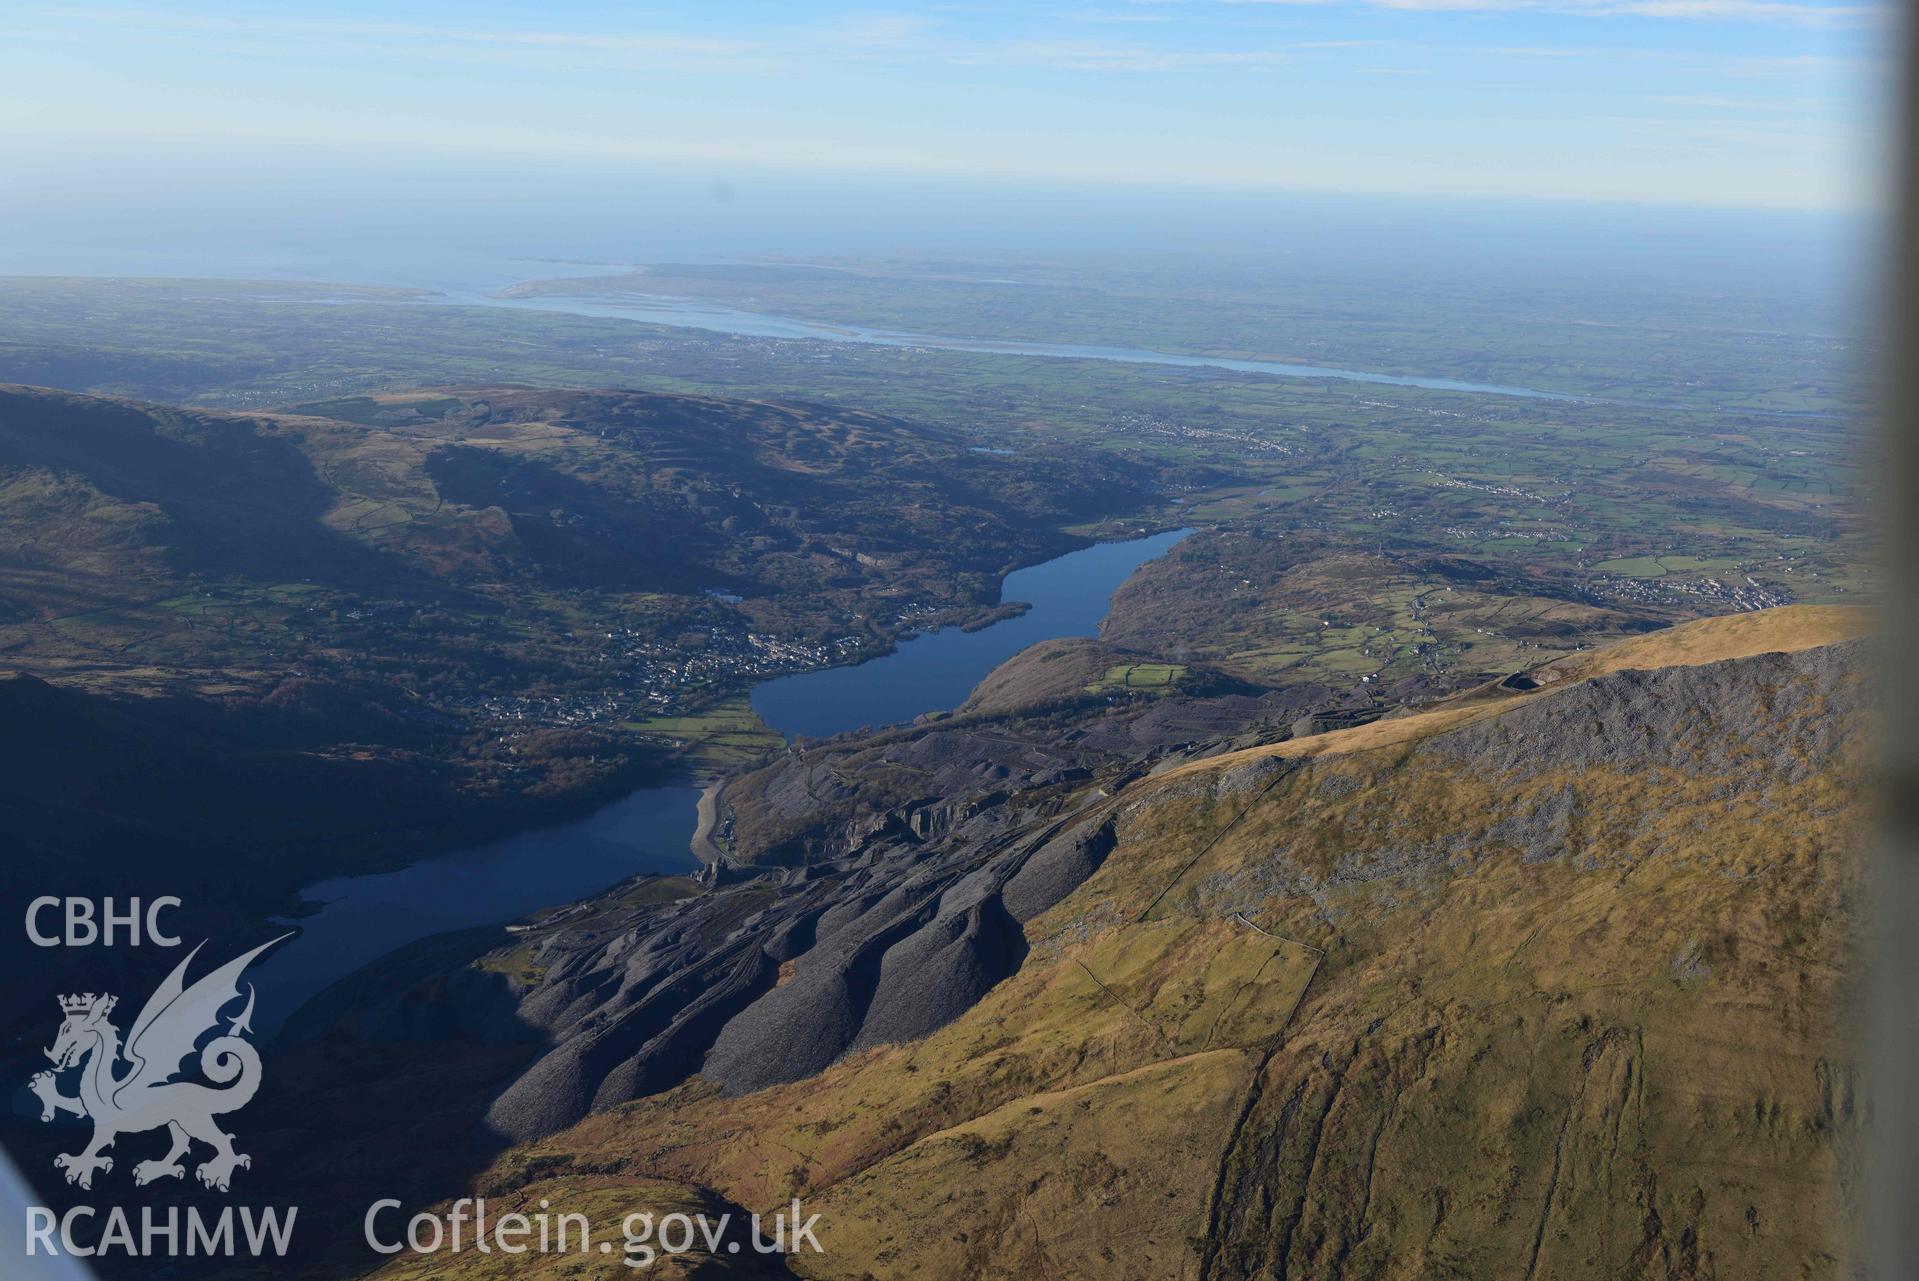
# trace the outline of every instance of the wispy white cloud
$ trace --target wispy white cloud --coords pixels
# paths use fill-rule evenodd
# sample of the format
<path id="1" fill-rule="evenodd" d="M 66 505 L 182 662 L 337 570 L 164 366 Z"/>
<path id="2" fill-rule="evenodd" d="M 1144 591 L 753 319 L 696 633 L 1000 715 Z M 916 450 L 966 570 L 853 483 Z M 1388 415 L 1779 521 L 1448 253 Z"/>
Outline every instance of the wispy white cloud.
<path id="1" fill-rule="evenodd" d="M 1664 148 L 1681 143 L 1732 145 L 1763 151 L 1801 152 L 1815 148 L 1828 141 L 1827 134 L 1811 129 L 1782 129 L 1770 124 L 1762 126 L 1750 121 L 1705 119 L 1681 120 L 1661 118 L 1614 117 L 1607 121 L 1625 134 L 1648 137 Z"/>
<path id="2" fill-rule="evenodd" d="M 549 63 L 678 72 L 751 73 L 769 71 L 790 53 L 772 42 L 709 34 L 659 30 L 609 31 L 438 25 L 376 20 L 305 18 L 263 11 L 243 16 L 154 9 L 99 8 L 48 12 L 61 21 L 151 33 L 203 46 L 213 43 L 238 53 L 277 57 L 306 53 L 359 59 L 381 56 L 503 64 Z"/>
<path id="3" fill-rule="evenodd" d="M 1171 20 L 1174 15 L 1163 7 L 1125 10 L 1091 9 L 1081 9 L 1064 14 L 1068 19 L 1094 23 L 1130 24 L 1163 23 Z"/>
<path id="4" fill-rule="evenodd" d="M 916 47 L 925 44 L 935 31 L 936 23 L 926 15 L 897 13 L 860 15 L 829 24 L 818 33 L 825 42 L 846 47 L 875 49 Z"/>
<path id="5" fill-rule="evenodd" d="M 1218 37 L 1201 43 L 1049 38 L 994 42 L 934 14 L 884 11 L 781 29 L 672 28 L 595 30 L 542 26 L 426 24 L 370 19 L 304 18 L 264 9 L 238 15 L 155 8 L 46 11 L 61 18 L 220 39 L 237 48 L 308 49 L 344 57 L 372 52 L 445 61 L 643 70 L 659 74 L 798 74 L 823 61 L 935 60 L 958 65 L 1014 64 L 1076 73 L 1163 74 L 1272 71 L 1314 53 L 1381 44 L 1376 40 L 1327 39 L 1231 46 Z M 1359 7 L 1410 12 L 1473 13 L 1516 11 L 1709 22 L 1747 22 L 1815 27 L 1867 22 L 1882 11 L 1866 5 L 1798 0 L 1220 0 L 1226 4 Z M 1184 6 L 1138 0 L 1054 16 L 1088 23 L 1165 20 Z M 1514 58 L 1613 57 L 1619 52 L 1518 44 L 1479 52 Z M 1742 76 L 1810 74 L 1817 66 L 1788 59 L 1753 59 L 1736 70 Z M 1431 68 L 1366 68 L 1364 74 L 1430 74 Z"/>
<path id="6" fill-rule="evenodd" d="M 937 49 L 936 20 L 920 14 L 874 13 L 798 27 L 765 30 L 748 37 L 649 27 L 620 31 L 486 25 L 429 24 L 381 20 L 305 18 L 260 11 L 242 17 L 152 8 L 59 11 L 57 16 L 210 38 L 271 40 L 296 45 L 348 45 L 362 49 L 415 52 L 430 56 L 449 56 L 464 51 L 519 51 L 528 55 L 577 53 L 683 69 L 752 71 L 774 61 L 838 55 L 859 57 Z"/>
<path id="7" fill-rule="evenodd" d="M 442 26 L 380 21 L 303 19 L 282 17 L 243 17 L 147 9 L 67 10 L 64 16 L 129 26 L 180 31 L 206 35 L 267 35 L 290 38 L 351 38 L 529 46 L 537 48 L 582 48 L 671 53 L 734 53 L 764 49 L 764 44 L 739 39 L 672 33 L 623 33 Z"/>
<path id="8" fill-rule="evenodd" d="M 1871 21 L 1884 12 L 1871 6 L 1829 5 L 1797 2 L 1793 0 L 1628 0 L 1608 7 L 1610 12 L 1660 18 L 1772 22 L 1812 26 L 1843 25 Z"/>
<path id="9" fill-rule="evenodd" d="M 1764 113 L 1795 113 L 1816 109 L 1823 105 L 1814 100 L 1790 98 L 1765 99 L 1761 98 L 1742 98 L 1708 94 L 1696 94 L 1663 95 L 1643 95 L 1643 100 L 1667 105 L 1710 110 Z"/>
<path id="10" fill-rule="evenodd" d="M 1726 59 L 1722 65 L 1729 73 L 1743 77 L 1763 78 L 1774 77 L 1802 77 L 1820 75 L 1868 75 L 1884 73 L 1886 64 L 1867 58 L 1804 54 L 1780 56 L 1743 56 Z"/>
<path id="11" fill-rule="evenodd" d="M 1405 11 L 1430 12 L 1489 12 L 1539 8 L 1546 7 L 1531 0 L 1365 0 L 1375 7 Z M 1241 0 L 1228 0 L 1236 4 Z"/>
<path id="12" fill-rule="evenodd" d="M 1881 20 L 1887 12 L 1884 6 L 1820 3 L 1816 0 L 1352 0 L 1358 4 L 1397 11 L 1483 13 L 1526 11 L 1600 17 L 1629 16 L 1706 21 L 1747 22 L 1808 26 L 1861 25 Z M 1218 0 L 1225 5 L 1276 5 L 1333 4 L 1340 0 Z"/>
<path id="13" fill-rule="evenodd" d="M 1298 54 L 1288 49 L 1197 50 L 1115 45 L 1068 40 L 1033 40 L 1010 42 L 986 49 L 957 54 L 953 60 L 970 63 L 1005 61 L 1049 66 L 1064 70 L 1118 72 L 1183 72 L 1225 68 L 1268 69 L 1293 61 Z"/>
<path id="14" fill-rule="evenodd" d="M 762 47 L 749 42 L 674 35 L 603 34 L 542 31 L 467 30 L 403 26 L 395 24 L 353 28 L 342 28 L 332 33 L 469 42 L 492 45 L 518 45 L 553 48 L 575 48 L 654 53 L 737 53 L 753 51 Z"/>
<path id="15" fill-rule="evenodd" d="M 1225 69 L 1266 70 L 1292 63 L 1304 55 L 1352 49 L 1378 48 L 1384 42 L 1372 39 L 1316 39 L 1242 49 L 1180 48 L 1061 39 L 1013 41 L 970 49 L 950 48 L 947 55 L 954 61 L 972 64 L 1003 62 L 1052 67 L 1061 70 L 1147 73 L 1152 72 L 1188 72 Z"/>

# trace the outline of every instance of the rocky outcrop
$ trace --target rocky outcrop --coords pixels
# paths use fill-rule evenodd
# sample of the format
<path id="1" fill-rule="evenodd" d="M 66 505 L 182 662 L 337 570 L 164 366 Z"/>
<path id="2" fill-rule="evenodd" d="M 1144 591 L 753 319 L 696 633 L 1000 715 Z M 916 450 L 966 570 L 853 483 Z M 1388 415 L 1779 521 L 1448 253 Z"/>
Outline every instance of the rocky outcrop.
<path id="1" fill-rule="evenodd" d="M 1057 904 L 1095 872 L 1117 843 L 1113 818 L 1090 819 L 1051 839 L 1024 862 L 1004 887 L 1003 902 L 1013 918 L 1023 923 Z"/>
<path id="2" fill-rule="evenodd" d="M 697 1073 L 729 1092 L 746 1092 L 817 1073 L 851 1050 L 924 1036 L 961 1015 L 1021 964 L 1027 946 L 1021 923 L 1062 899 L 1096 869 L 1115 843 L 1111 818 L 1051 814 L 1052 804 L 982 808 L 930 842 L 882 827 L 844 858 L 737 885 L 638 916 L 617 932 L 553 930 L 532 958 L 546 971 L 521 991 L 513 1021 L 550 1040 L 550 1047 L 492 1102 L 486 1123 L 499 1134 L 519 1140 L 544 1134 L 613 1104 L 669 1088 Z"/>
<path id="3" fill-rule="evenodd" d="M 525 1195 L 553 1170 L 588 1172 L 611 1189 L 662 1179 L 759 1206 L 802 1195 L 829 1233 L 819 1275 L 1241 1277 L 1805 1277 L 1849 1269 L 1835 1226 L 1855 1211 L 1862 1121 L 1844 1011 L 1856 984 L 1857 828 L 1866 807 L 1867 663 L 1858 645 L 1713 659 L 1693 645 L 1690 666 L 1641 670 L 1595 661 L 1581 674 L 1366 725 L 1237 749 L 1223 743 L 1097 769 L 1077 783 L 1036 771 L 938 802 L 949 826 L 871 823 L 830 858 L 767 871 L 668 906 L 586 909 L 539 928 L 505 969 L 524 973 L 516 1020 L 545 1038 L 541 1055 L 494 1103 L 495 1129 L 525 1139 L 487 1176 Z M 948 727 L 941 743 L 920 735 L 810 751 L 807 768 L 941 756 L 979 728 Z M 997 742 L 995 760 L 1052 754 L 1030 740 Z M 462 1001 L 500 987 L 470 981 L 439 989 Z M 865 775 L 843 771 L 857 818 Z"/>
<path id="4" fill-rule="evenodd" d="M 1536 701 L 1433 740 L 1430 749 L 1485 772 L 1530 779 L 1544 772 L 1599 766 L 1664 767 L 1720 775 L 1750 764 L 1796 777 L 1836 758 L 1846 736 L 1857 733 L 1871 664 L 1862 640 L 1785 653 L 1773 653 L 1695 666 L 1624 670 L 1581 683 L 1547 700 Z M 1755 761 L 1754 753 L 1785 753 Z"/>
<path id="5" fill-rule="evenodd" d="M 491 1103 L 486 1120 L 497 1133 L 519 1141 L 548 1133 L 592 1113 L 699 1077 L 736 1096 L 817 1075 L 851 1052 L 925 1037 L 963 1017 L 1026 961 L 1029 925 L 1094 877 L 1119 847 L 1125 815 L 1145 803 L 1250 810 L 1283 791 L 1341 812 L 1337 841 L 1311 824 L 1274 833 L 1269 857 L 1191 882 L 1188 901 L 1209 911 L 1271 901 L 1322 901 L 1364 885 L 1428 886 L 1482 851 L 1517 850 L 1527 864 L 1557 858 L 1597 838 L 1585 793 L 1560 779 L 1586 770 L 1742 780 L 1726 797 L 1831 770 L 1864 702 L 1863 654 L 1853 645 L 1656 671 L 1624 671 L 1516 700 L 1494 714 L 1417 738 L 1394 760 L 1402 778 L 1471 776 L 1488 794 L 1469 821 L 1438 831 L 1419 810 L 1352 808 L 1361 785 L 1339 757 L 1240 753 L 1216 767 L 1189 766 L 1164 783 L 1139 760 L 977 726 L 928 727 L 790 756 L 747 780 L 738 831 L 769 825 L 794 834 L 759 846 L 800 860 L 785 871 L 734 869 L 747 878 L 687 900 L 541 929 L 510 1009 L 514 1035 L 539 1037 L 548 1047 Z M 485 995 L 484 1021 L 502 1019 L 500 983 L 441 985 L 442 1001 Z M 377 1006 L 362 1015 L 364 1027 L 381 1027 Z M 443 1013 L 430 1026 L 464 1026 Z"/>

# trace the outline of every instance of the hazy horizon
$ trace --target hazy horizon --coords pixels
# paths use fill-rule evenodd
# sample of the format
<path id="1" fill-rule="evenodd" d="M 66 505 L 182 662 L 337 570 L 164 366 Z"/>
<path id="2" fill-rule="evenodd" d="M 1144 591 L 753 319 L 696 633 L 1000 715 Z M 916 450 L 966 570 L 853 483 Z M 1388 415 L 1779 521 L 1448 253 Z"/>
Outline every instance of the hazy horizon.
<path id="1" fill-rule="evenodd" d="M 996 258 L 1245 260 L 1308 275 L 1374 274 L 1484 279 L 1543 271 L 1565 285 L 1599 272 L 1611 287 L 1635 283 L 1858 293 L 1880 228 L 1861 213 L 1404 195 L 1188 191 L 1113 184 L 1037 183 L 672 166 L 637 172 L 588 172 L 557 164 L 495 175 L 496 188 L 475 194 L 492 170 L 486 163 L 427 170 L 436 180 L 411 187 L 283 154 L 276 165 L 207 175 L 188 189 L 155 183 L 133 198 L 115 198 L 76 182 L 0 193 L 0 275 L 217 277 L 489 289 L 532 278 L 646 263 L 776 258 Z"/>
<path id="2" fill-rule="evenodd" d="M 1172 191 L 1349 192 L 1863 210 L 1879 204 L 1889 6 L 1836 0 L 1335 0 L 1251 3 L 1115 1 L 1054 10 L 1014 5 L 859 7 L 573 5 L 541 15 L 507 4 L 300 2 L 271 9 L 206 1 L 134 8 L 22 8 L 9 14 L 0 51 L 0 150 L 16 192 L 56 194 L 80 177 L 96 198 L 137 203 L 153 182 L 184 186 L 298 155 L 351 186 L 418 167 L 455 172 L 478 156 L 498 174 L 557 160 L 583 173 L 696 167 L 719 181 L 762 170 L 997 183 L 1129 184 Z"/>

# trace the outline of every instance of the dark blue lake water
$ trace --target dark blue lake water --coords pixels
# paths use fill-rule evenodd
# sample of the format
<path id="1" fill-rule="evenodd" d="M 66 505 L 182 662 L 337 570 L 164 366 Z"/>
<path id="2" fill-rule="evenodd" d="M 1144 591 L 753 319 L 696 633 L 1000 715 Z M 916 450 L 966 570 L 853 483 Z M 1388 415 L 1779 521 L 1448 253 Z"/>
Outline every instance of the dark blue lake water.
<path id="1" fill-rule="evenodd" d="M 307 887 L 304 898 L 322 909 L 298 922 L 302 933 L 267 956 L 255 967 L 261 1026 L 276 1027 L 302 1003 L 336 980 L 410 942 L 439 933 L 493 923 L 589 896 L 637 873 L 687 871 L 694 865 L 688 846 L 694 831 L 699 788 L 683 786 L 640 789 L 581 819 L 514 835 L 387 873 L 329 880 Z"/>
<path id="2" fill-rule="evenodd" d="M 1034 643 L 1052 638 L 1095 635 L 1114 592 L 1138 566 L 1162 554 L 1191 531 L 1180 530 L 1131 541 L 1099 544 L 1008 575 L 1002 589 L 1001 602 L 1025 602 L 1033 606 L 1025 613 L 971 633 L 950 627 L 903 643 L 892 654 L 852 667 L 833 668 L 772 679 L 758 685 L 750 696 L 753 708 L 768 725 L 787 734 L 815 737 L 906 722 L 927 711 L 951 709 L 963 701 L 975 685 L 1002 662 Z"/>
<path id="3" fill-rule="evenodd" d="M 691 871 L 697 866 L 690 852 L 699 790 L 688 785 L 640 789 L 586 817 L 519 834 L 386 873 L 325 881 L 306 888 L 304 898 L 322 908 L 299 921 L 301 933 L 256 966 L 261 1027 L 275 1028 L 302 1003 L 340 978 L 408 943 L 439 933 L 502 921 L 590 896 L 637 873 Z M 892 653 L 856 666 L 823 670 L 765 681 L 752 694 L 753 706 L 769 725 L 785 733 L 818 736 L 909 721 L 923 712 L 953 708 L 1000 662 L 1039 640 L 1095 634 L 1113 593 L 1138 566 L 1162 554 L 1190 531 L 1180 530 L 1129 541 L 1096 545 L 1008 575 L 1001 600 L 1029 602 L 1030 611 L 971 633 L 949 628 L 905 642 Z"/>

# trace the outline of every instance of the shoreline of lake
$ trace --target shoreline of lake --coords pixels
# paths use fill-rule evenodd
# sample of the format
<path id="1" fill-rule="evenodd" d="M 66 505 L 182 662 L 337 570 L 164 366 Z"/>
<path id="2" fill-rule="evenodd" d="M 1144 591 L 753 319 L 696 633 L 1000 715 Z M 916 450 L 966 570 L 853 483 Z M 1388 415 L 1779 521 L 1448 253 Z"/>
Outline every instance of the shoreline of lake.
<path id="1" fill-rule="evenodd" d="M 719 783 L 677 782 L 637 788 L 580 816 L 430 857 L 388 872 L 318 881 L 299 892 L 315 909 L 294 920 L 302 934 L 260 962 L 262 986 L 287 1015 L 343 978 L 424 937 L 515 920 L 541 910 L 589 898 L 638 874 L 691 874 L 724 858 L 717 843 Z M 761 692 L 775 686 L 773 716 L 762 715 L 774 729 L 819 738 L 871 725 L 903 725 L 928 712 L 951 710 L 999 663 L 1041 640 L 1096 635 L 1113 593 L 1141 565 L 1163 554 L 1192 531 L 1179 529 L 1084 547 L 1005 575 L 1000 603 L 1032 597 L 1029 608 L 972 631 L 950 627 L 900 640 L 891 650 L 860 663 L 774 677 L 753 686 L 756 712 Z M 262 1011 L 263 1026 L 279 1022 Z"/>

